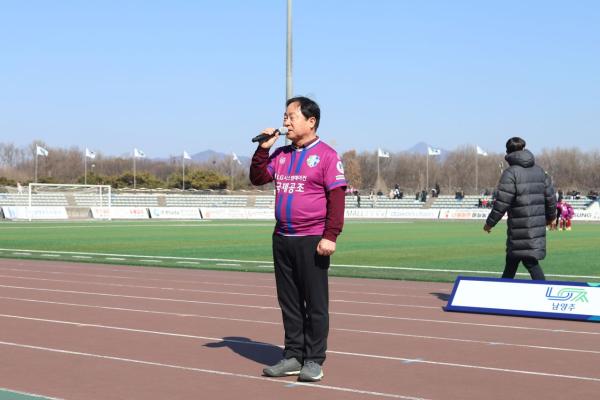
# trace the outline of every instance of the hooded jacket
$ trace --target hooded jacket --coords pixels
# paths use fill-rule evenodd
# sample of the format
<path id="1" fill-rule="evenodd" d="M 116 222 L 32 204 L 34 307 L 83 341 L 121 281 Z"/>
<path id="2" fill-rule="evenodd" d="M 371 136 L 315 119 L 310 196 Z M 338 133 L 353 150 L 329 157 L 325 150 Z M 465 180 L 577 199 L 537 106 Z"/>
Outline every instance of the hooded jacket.
<path id="1" fill-rule="evenodd" d="M 556 200 L 554 190 L 550 176 L 540 167 L 536 165 L 533 154 L 526 149 L 508 154 L 505 158 L 510 166 L 503 172 L 498 186 L 497 195 L 493 208 L 486 221 L 487 226 L 493 227 L 500 221 L 504 214 L 508 212 L 507 245 L 507 253 L 510 257 L 521 258 L 531 257 L 540 260 L 546 257 L 546 222 L 556 218 Z"/>

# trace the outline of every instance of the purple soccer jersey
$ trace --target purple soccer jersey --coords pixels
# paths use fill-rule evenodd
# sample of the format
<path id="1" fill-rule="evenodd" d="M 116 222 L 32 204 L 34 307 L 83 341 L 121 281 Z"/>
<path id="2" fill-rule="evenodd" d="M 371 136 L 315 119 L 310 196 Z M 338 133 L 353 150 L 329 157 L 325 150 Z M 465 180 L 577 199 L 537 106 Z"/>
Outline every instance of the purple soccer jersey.
<path id="1" fill-rule="evenodd" d="M 279 147 L 269 158 L 267 169 L 275 181 L 276 192 L 275 211 L 276 224 L 275 233 L 287 236 L 299 236 L 322 235 L 324 231 L 326 218 L 326 192 L 338 187 L 347 186 L 342 162 L 336 151 L 319 139 L 304 148 L 296 149 L 291 146 Z"/>

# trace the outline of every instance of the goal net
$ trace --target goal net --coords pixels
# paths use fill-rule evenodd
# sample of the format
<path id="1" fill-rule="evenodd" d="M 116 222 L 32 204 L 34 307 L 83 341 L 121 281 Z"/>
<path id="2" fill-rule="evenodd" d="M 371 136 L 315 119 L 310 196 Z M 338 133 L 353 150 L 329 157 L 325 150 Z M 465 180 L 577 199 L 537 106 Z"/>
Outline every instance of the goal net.
<path id="1" fill-rule="evenodd" d="M 30 183 L 28 189 L 28 206 L 51 207 L 55 206 L 68 207 L 79 207 L 90 208 L 99 211 L 95 214 L 105 215 L 105 219 L 110 219 L 111 197 L 111 185 L 90 185 L 68 184 L 52 184 Z"/>

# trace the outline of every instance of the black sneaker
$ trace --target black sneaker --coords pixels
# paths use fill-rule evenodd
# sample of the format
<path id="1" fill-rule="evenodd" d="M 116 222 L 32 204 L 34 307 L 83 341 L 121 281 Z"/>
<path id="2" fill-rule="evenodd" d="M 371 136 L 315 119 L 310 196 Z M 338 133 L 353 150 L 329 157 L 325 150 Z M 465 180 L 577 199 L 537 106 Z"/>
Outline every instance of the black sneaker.
<path id="1" fill-rule="evenodd" d="M 298 378 L 299 381 L 312 382 L 316 382 L 321 380 L 324 375 L 322 367 L 317 363 L 313 361 L 305 361 Z"/>
<path id="2" fill-rule="evenodd" d="M 279 377 L 295 375 L 299 374 L 302 366 L 299 361 L 295 358 L 281 359 L 277 364 L 263 369 L 263 374 L 270 377 Z"/>

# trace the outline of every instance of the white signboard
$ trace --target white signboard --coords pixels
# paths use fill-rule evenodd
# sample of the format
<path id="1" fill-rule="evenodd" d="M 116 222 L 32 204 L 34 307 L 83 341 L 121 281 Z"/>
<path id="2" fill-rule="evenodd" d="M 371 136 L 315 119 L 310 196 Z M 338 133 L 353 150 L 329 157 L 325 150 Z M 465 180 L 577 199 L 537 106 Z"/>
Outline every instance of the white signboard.
<path id="1" fill-rule="evenodd" d="M 352 219 L 438 219 L 439 210 L 435 209 L 412 209 L 408 208 L 404 209 L 394 208 L 347 208 L 345 211 L 345 218 Z"/>
<path id="2" fill-rule="evenodd" d="M 147 219 L 149 218 L 147 209 L 144 207 L 110 207 L 110 214 L 108 207 L 93 207 L 91 208 L 93 219 L 108 219 L 110 215 L 110 219 Z"/>
<path id="3" fill-rule="evenodd" d="M 201 219 L 200 211 L 199 208 L 191 207 L 153 207 L 149 208 L 151 219 L 181 219 L 194 220 Z"/>
<path id="4" fill-rule="evenodd" d="M 203 219 L 245 219 L 274 220 L 274 210 L 269 208 L 230 208 L 208 207 L 201 207 L 200 210 Z"/>
<path id="5" fill-rule="evenodd" d="M 453 311 L 499 314 L 596 321 L 600 321 L 600 283 L 519 280 L 486 278 L 458 277 L 455 283 L 453 292 L 444 310 Z"/>
<path id="6" fill-rule="evenodd" d="M 16 219 L 49 220 L 57 220 L 68 219 L 66 208 L 62 206 L 5 206 L 2 207 L 4 215 L 6 219 Z"/>
<path id="7" fill-rule="evenodd" d="M 486 220 L 492 209 L 486 208 L 474 208 L 472 209 L 441 209 L 439 215 L 439 219 L 448 219 L 471 220 Z M 506 213 L 503 217 L 503 219 L 507 219 Z"/>

